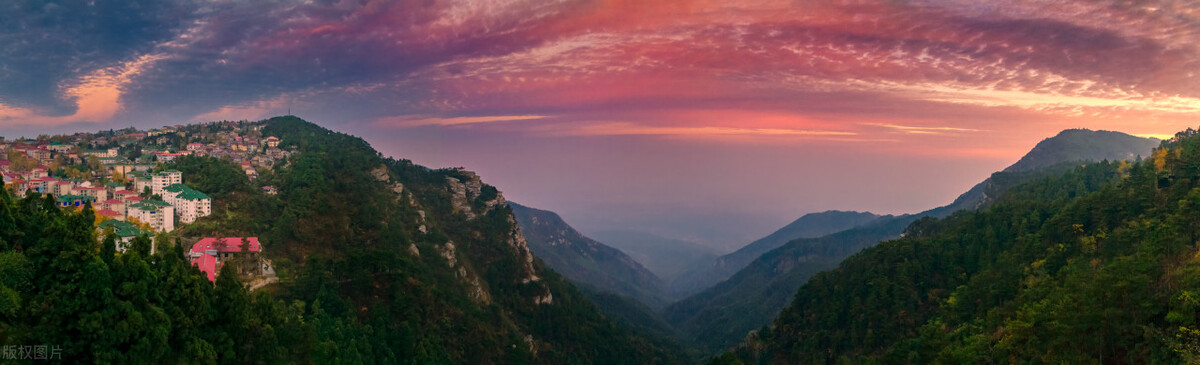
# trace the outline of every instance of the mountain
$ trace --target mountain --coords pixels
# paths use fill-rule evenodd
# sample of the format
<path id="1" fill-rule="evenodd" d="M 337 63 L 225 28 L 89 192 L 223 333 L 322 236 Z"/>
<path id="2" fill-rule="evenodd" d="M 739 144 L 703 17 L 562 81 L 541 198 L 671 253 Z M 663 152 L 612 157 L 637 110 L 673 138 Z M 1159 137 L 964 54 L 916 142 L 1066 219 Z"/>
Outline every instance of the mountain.
<path id="1" fill-rule="evenodd" d="M 963 212 L 944 219 L 923 218 L 908 227 L 904 238 L 879 244 L 847 259 L 835 270 L 816 275 L 798 291 L 792 304 L 767 328 L 747 338 L 736 351 L 718 358 L 717 363 L 745 362 L 762 363 L 992 363 L 1195 363 L 1200 357 L 1200 307 L 1194 297 L 1200 290 L 1200 262 L 1196 244 L 1200 239 L 1200 133 L 1190 129 L 1165 142 L 1144 161 L 1092 163 L 1055 176 L 1033 180 L 1010 189 L 984 210 Z"/>
<path id="2" fill-rule="evenodd" d="M 1022 158 L 1026 166 L 1045 166 L 1031 170 L 1011 167 L 996 173 L 961 196 L 952 204 L 915 214 L 881 218 L 875 221 L 828 236 L 794 240 L 760 257 L 725 282 L 664 308 L 664 317 L 682 333 L 689 334 L 687 341 L 696 343 L 703 351 L 719 351 L 735 345 L 750 331 L 767 324 L 786 306 L 795 292 L 814 274 L 834 267 L 845 258 L 883 241 L 899 238 L 906 226 L 923 217 L 946 217 L 964 209 L 985 208 L 1006 191 L 1025 182 L 1062 174 L 1078 166 L 1077 155 L 1037 152 L 1034 157 Z M 1108 156 L 1148 156 L 1151 150 L 1127 150 L 1131 146 L 1142 148 L 1141 138 L 1113 132 L 1095 132 L 1083 130 L 1070 130 L 1038 143 L 1045 149 L 1057 150 L 1059 146 L 1072 146 L 1088 140 L 1098 144 L 1122 141 L 1106 148 L 1090 148 L 1099 159 Z M 1068 161 L 1043 160 L 1063 156 L 1073 159 Z M 1060 137 L 1070 142 L 1059 142 Z"/>
<path id="3" fill-rule="evenodd" d="M 765 253 L 779 247 L 792 240 L 802 238 L 820 237 L 872 222 L 880 218 L 880 216 L 867 212 L 827 211 L 823 212 L 806 214 L 780 229 L 733 252 L 717 258 L 710 264 L 692 267 L 686 274 L 671 282 L 671 291 L 673 295 L 685 297 L 712 286 L 728 278 Z"/>
<path id="4" fill-rule="evenodd" d="M 668 238 L 645 232 L 629 230 L 605 230 L 592 233 L 591 236 L 629 255 L 655 274 L 665 282 L 669 282 L 691 267 L 703 262 L 709 262 L 717 256 L 716 251 L 705 246 L 686 241 Z"/>
<path id="5" fill-rule="evenodd" d="M 1161 139 L 1138 137 L 1119 132 L 1109 131 L 1093 131 L 1085 129 L 1068 129 L 1051 138 L 1044 139 L 1018 161 L 1004 170 L 1006 172 L 1027 171 L 1064 162 L 1091 161 L 1115 161 L 1126 160 L 1133 161 L 1141 157 L 1149 157 L 1152 149 L 1159 146 Z"/>
<path id="6" fill-rule="evenodd" d="M 1018 161 L 1001 171 L 1011 173 L 1056 167 L 1060 170 L 1070 169 L 1069 162 L 1136 160 L 1141 157 L 1149 156 L 1153 148 L 1157 147 L 1161 141 L 1153 138 L 1144 138 L 1113 131 L 1093 131 L 1085 129 L 1068 129 L 1051 138 L 1044 139 Z M 992 179 L 987 179 L 963 194 L 947 207 L 943 207 L 942 211 L 951 212 L 966 209 L 978 209 L 992 200 L 994 189 Z"/>
<path id="7" fill-rule="evenodd" d="M 665 286 L 660 279 L 637 262 L 620 251 L 583 235 L 561 219 L 556 213 L 527 207 L 508 201 L 519 226 L 527 241 L 530 251 L 553 269 L 572 281 L 599 289 L 634 298 L 652 308 L 660 308 L 666 305 Z"/>
<path id="8" fill-rule="evenodd" d="M 128 252 L 113 255 L 112 235 L 99 245 L 91 206 L 78 211 L 57 208 L 55 198 L 33 193 L 17 200 L 0 191 L 0 342 L 54 345 L 64 362 L 155 363 L 685 363 L 689 358 L 668 341 L 620 325 L 609 319 L 586 296 L 532 254 L 502 194 L 473 173 L 459 169 L 432 169 L 382 156 L 365 141 L 289 116 L 258 122 L 213 123 L 179 128 L 185 136 L 219 132 L 279 137 L 281 148 L 292 153 L 250 181 L 236 161 L 207 157 L 182 157 L 164 167 L 182 170 L 185 183 L 216 189 L 207 193 L 223 198 L 210 215 L 154 238 L 158 250 L 151 255 L 149 238 L 135 238 Z M 279 281 L 251 292 L 238 277 L 239 260 L 227 261 L 213 283 L 185 260 L 183 249 L 199 237 L 256 236 Z M 277 194 L 267 195 L 260 186 L 273 186 Z"/>

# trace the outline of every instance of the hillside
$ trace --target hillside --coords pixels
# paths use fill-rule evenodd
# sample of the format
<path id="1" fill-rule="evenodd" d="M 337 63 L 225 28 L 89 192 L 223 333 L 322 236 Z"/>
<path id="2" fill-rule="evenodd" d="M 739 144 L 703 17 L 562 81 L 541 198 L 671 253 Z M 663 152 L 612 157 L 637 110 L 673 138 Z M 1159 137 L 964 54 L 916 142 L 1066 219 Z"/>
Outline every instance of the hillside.
<path id="1" fill-rule="evenodd" d="M 512 202 L 508 202 L 518 225 L 526 238 L 530 251 L 553 269 L 571 281 L 633 298 L 652 308 L 659 309 L 667 304 L 665 286 L 659 278 L 628 256 L 616 249 L 582 235 L 553 212 L 526 207 Z"/>
<path id="2" fill-rule="evenodd" d="M 837 362 L 979 363 L 983 362 L 1096 363 L 1193 363 L 1200 358 L 1200 313 L 1194 295 L 1200 288 L 1200 262 L 1196 244 L 1200 239 L 1200 135 L 1191 129 L 1167 141 L 1146 160 L 1138 163 L 1093 163 L 1062 175 L 1038 179 L 1013 188 L 984 211 L 958 213 L 945 219 L 923 219 L 908 227 L 906 237 L 872 247 L 846 260 L 836 270 L 818 274 L 799 290 L 793 303 L 775 322 L 719 361 L 792 363 Z"/>
<path id="3" fill-rule="evenodd" d="M 985 207 L 1006 191 L 1024 182 L 1056 175 L 1069 171 L 1080 164 L 1073 159 L 1069 161 L 1045 161 L 1032 158 L 1021 158 L 1030 162 L 1025 166 L 1045 166 L 1031 170 L 1009 168 L 996 173 L 961 196 L 952 204 L 916 214 L 881 218 L 873 222 L 828 236 L 794 240 L 760 257 L 725 282 L 667 307 L 664 311 L 664 317 L 705 351 L 719 351 L 735 345 L 750 331 L 767 324 L 789 303 L 793 294 L 814 274 L 834 267 L 846 257 L 882 241 L 898 238 L 906 226 L 922 217 L 945 217 L 964 209 L 975 209 Z M 1075 143 L 1081 140 L 1090 140 L 1096 143 L 1105 143 L 1113 139 L 1112 132 L 1095 132 L 1075 130 L 1041 142 L 1038 146 L 1058 146 L 1058 138 L 1066 138 Z M 1127 151 L 1128 144 L 1119 143 L 1108 148 L 1090 148 L 1100 157 L 1114 155 L 1140 155 L 1141 151 Z M 1052 158 L 1065 155 L 1039 153 L 1037 158 Z M 1141 138 L 1121 134 L 1124 140 L 1141 140 Z M 1092 140 L 1087 136 L 1098 136 Z"/>
<path id="4" fill-rule="evenodd" d="M 36 193 L 14 202 L 0 193 L 0 298 L 5 304 L 0 314 L 0 342 L 59 345 L 65 362 L 168 363 L 574 363 L 675 363 L 687 361 L 671 344 L 633 332 L 608 320 L 581 292 L 531 254 L 501 193 L 468 171 L 453 169 L 432 170 L 406 161 L 382 157 L 362 139 L 328 130 L 294 117 L 281 117 L 257 123 L 241 123 L 238 129 L 261 127 L 262 134 L 281 138 L 281 147 L 297 151 L 251 182 L 232 161 L 206 157 L 181 158 L 169 166 L 181 169 L 189 183 L 210 188 L 210 193 L 227 201 L 214 205 L 213 214 L 168 234 L 157 235 L 158 252 L 150 255 L 148 240 L 126 253 L 114 255 L 97 243 L 91 210 L 61 211 Z M 185 239 L 209 235 L 258 237 L 281 282 L 251 293 L 239 282 L 233 265 L 225 265 L 214 286 L 181 257 Z M 275 186 L 278 195 L 266 195 L 258 186 Z"/>
<path id="5" fill-rule="evenodd" d="M 645 232 L 628 230 L 605 230 L 592 233 L 592 237 L 620 250 L 636 260 L 668 284 L 687 270 L 702 263 L 709 262 L 717 257 L 717 252 L 708 247 L 694 243 L 660 236 Z"/>
<path id="6" fill-rule="evenodd" d="M 803 238 L 821 237 L 872 222 L 880 218 L 880 216 L 867 212 L 827 211 L 807 214 L 780 229 L 731 253 L 718 257 L 709 264 L 692 267 L 688 272 L 671 282 L 671 291 L 673 295 L 684 297 L 694 294 L 727 279 L 767 252 L 779 247 L 792 240 Z"/>

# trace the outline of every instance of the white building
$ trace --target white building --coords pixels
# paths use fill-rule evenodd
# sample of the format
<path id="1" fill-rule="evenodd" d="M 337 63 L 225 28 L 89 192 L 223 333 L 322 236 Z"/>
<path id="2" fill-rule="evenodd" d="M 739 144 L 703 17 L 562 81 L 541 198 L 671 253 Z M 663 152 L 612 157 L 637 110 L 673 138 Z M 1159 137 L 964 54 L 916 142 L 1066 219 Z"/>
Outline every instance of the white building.
<path id="1" fill-rule="evenodd" d="M 148 224 L 155 229 L 161 231 L 170 232 L 174 230 L 175 210 L 173 206 L 163 201 L 157 200 L 145 200 L 138 203 L 129 205 L 127 208 L 128 215 L 140 221 Z"/>
<path id="2" fill-rule="evenodd" d="M 191 223 L 200 217 L 211 215 L 211 198 L 205 194 L 181 184 L 175 184 L 165 188 L 163 196 L 164 200 L 175 207 L 175 212 L 181 223 Z"/>
<path id="3" fill-rule="evenodd" d="M 177 170 L 169 170 L 151 175 L 151 182 L 150 186 L 152 194 L 160 195 L 164 195 L 164 189 L 168 186 L 182 183 L 182 173 Z"/>

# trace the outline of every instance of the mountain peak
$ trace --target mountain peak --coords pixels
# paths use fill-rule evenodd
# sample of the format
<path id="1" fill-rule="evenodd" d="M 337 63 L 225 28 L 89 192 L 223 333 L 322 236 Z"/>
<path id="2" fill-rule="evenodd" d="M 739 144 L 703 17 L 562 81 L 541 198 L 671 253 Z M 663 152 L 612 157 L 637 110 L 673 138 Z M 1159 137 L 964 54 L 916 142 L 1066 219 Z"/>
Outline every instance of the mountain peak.
<path id="1" fill-rule="evenodd" d="M 1140 156 L 1148 156 L 1153 148 L 1161 143 L 1159 139 L 1139 137 L 1120 132 L 1077 128 L 1064 130 L 1053 137 L 1042 140 L 1029 152 L 1014 164 L 1002 171 L 1006 172 L 1026 171 L 1072 161 L 1133 160 Z"/>

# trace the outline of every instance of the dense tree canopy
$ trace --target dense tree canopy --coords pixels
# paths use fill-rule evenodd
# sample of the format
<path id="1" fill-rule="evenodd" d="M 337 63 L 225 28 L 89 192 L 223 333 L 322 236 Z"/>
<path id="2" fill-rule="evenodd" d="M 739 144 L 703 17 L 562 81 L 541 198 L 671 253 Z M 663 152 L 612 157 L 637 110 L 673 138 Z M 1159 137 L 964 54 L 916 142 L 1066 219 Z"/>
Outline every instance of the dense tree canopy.
<path id="1" fill-rule="evenodd" d="M 1196 360 L 1200 353 L 1200 299 L 1200 186 L 1200 135 L 1191 129 L 1164 143 L 1147 162 L 1102 162 L 1079 167 L 1061 176 L 1044 178 L 1017 186 L 982 212 L 961 212 L 945 219 L 921 219 L 909 226 L 903 238 L 875 246 L 847 259 L 837 269 L 814 276 L 796 295 L 793 302 L 772 325 L 749 337 L 737 350 L 714 361 L 719 363 L 756 362 L 798 363 L 865 362 L 950 363 L 1013 362 L 1068 363 L 1177 363 Z"/>

